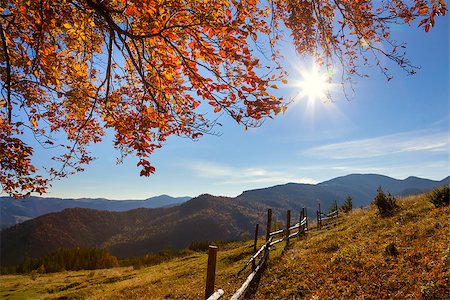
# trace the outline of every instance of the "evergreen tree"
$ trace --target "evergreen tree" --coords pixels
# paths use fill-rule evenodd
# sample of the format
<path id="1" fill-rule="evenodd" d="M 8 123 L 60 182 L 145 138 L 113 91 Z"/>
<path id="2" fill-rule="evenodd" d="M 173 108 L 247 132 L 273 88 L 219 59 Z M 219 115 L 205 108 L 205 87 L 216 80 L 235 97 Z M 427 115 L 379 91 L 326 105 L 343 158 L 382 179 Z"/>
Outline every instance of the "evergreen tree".
<path id="1" fill-rule="evenodd" d="M 380 215 L 383 216 L 388 216 L 393 214 L 398 207 L 395 197 L 390 194 L 389 192 L 387 196 L 382 189 L 380 185 L 377 190 L 377 194 L 372 203 L 377 206 Z"/>
<path id="2" fill-rule="evenodd" d="M 346 213 L 350 212 L 351 211 L 353 207 L 352 202 L 352 197 L 350 196 L 348 196 L 345 201 L 343 205 L 341 206 L 341 210 Z"/>

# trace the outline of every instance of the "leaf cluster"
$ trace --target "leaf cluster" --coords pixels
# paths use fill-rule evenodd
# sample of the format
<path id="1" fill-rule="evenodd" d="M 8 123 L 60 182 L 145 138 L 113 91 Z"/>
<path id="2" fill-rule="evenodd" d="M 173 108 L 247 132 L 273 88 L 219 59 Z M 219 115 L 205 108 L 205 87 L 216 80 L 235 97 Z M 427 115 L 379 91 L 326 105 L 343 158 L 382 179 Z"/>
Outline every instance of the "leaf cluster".
<path id="1" fill-rule="evenodd" d="M 343 81 L 350 82 L 352 77 L 362 75 L 360 67 L 372 63 L 390 80 L 392 76 L 383 62 L 387 58 L 409 73 L 414 73 L 414 67 L 405 56 L 404 45 L 391 39 L 391 24 L 410 23 L 420 17 L 419 27 L 427 31 L 434 26 L 436 17 L 447 14 L 446 3 L 440 0 L 352 1 L 341 0 L 297 1 L 277 0 L 262 2 L 255 0 L 182 1 L 70 0 L 11 0 L 0 2 L 0 147 L 0 175 L 3 191 L 16 197 L 34 192 L 44 193 L 52 180 L 81 171 L 95 158 L 89 150 L 91 145 L 101 142 L 107 131 L 114 133 L 113 147 L 119 152 L 117 163 L 132 153 L 137 157 L 141 176 L 148 176 L 156 171 L 149 157 L 173 135 L 197 139 L 205 134 L 214 133 L 220 116 L 226 114 L 246 128 L 260 126 L 265 120 L 285 111 L 289 102 L 277 93 L 278 83 L 287 84 L 279 41 L 287 34 L 292 33 L 294 45 L 301 55 L 312 55 L 320 65 L 332 69 L 334 63 L 341 65 Z M 52 161 L 37 165 L 33 160 L 34 140 L 54 155 Z"/>

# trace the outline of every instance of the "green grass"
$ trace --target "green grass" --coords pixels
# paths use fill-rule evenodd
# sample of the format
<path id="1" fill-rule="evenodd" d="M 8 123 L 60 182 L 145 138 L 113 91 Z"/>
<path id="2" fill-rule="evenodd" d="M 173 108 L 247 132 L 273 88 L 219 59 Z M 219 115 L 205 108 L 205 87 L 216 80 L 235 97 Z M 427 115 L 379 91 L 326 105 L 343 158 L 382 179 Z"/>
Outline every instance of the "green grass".
<path id="1" fill-rule="evenodd" d="M 336 225 L 319 231 L 312 230 L 306 238 L 300 241 L 293 240 L 288 250 L 282 253 L 283 245 L 279 245 L 271 252 L 268 265 L 253 296 L 254 299 L 445 299 L 450 293 L 450 207 L 435 208 L 423 195 L 399 199 L 400 211 L 393 216 L 384 219 L 377 215 L 376 209 L 356 210 L 342 217 Z M 0 277 L 0 299 L 127 299 L 202 299 L 204 294 L 207 258 L 206 252 L 192 252 L 192 254 L 155 265 L 135 270 L 129 267 L 90 271 L 65 272 L 49 274 L 39 274 L 34 281 L 30 275 L 8 275 Z M 252 254 L 252 241 L 231 243 L 219 247 L 217 260 L 216 287 L 224 290 L 228 299 L 243 282 L 248 272 L 237 277 L 237 273 Z M 399 254 L 394 255 L 386 250 L 387 245 L 393 245 Z M 259 246 L 265 241 L 259 240 Z"/>

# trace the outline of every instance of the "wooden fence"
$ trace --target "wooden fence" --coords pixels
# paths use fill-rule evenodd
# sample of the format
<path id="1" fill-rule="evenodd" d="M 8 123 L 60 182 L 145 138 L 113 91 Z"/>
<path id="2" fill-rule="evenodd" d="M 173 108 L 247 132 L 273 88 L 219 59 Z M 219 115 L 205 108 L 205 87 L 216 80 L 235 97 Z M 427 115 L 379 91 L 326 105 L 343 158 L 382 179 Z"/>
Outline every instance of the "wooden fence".
<path id="1" fill-rule="evenodd" d="M 320 205 L 319 203 L 319 209 L 316 213 L 317 219 L 317 228 L 320 229 L 324 226 L 327 225 L 332 224 L 339 216 L 339 211 L 337 207 L 337 203 L 335 200 L 335 206 L 336 210 L 332 211 L 333 212 L 325 213 L 321 212 Z"/>
<path id="2" fill-rule="evenodd" d="M 262 271 L 264 264 L 267 262 L 271 248 L 278 243 L 285 242 L 288 247 L 290 239 L 297 237 L 299 240 L 308 230 L 308 220 L 305 208 L 300 211 L 299 221 L 291 227 L 291 212 L 289 209 L 286 214 L 286 224 L 284 229 L 272 231 L 272 210 L 268 208 L 266 235 L 266 242 L 257 251 L 257 245 L 259 224 L 256 225 L 254 240 L 254 254 L 246 263 L 238 273 L 237 275 L 241 274 L 246 269 L 252 264 L 252 272 L 247 277 L 239 289 L 232 295 L 231 300 L 236 300 L 243 296 L 257 274 Z M 210 259 L 208 256 L 208 265 L 206 286 L 205 293 L 205 299 L 210 300 L 215 300 L 221 298 L 224 294 L 223 290 L 214 291 L 214 286 L 215 266 L 210 265 Z M 218 248 L 210 245 L 211 262 L 215 262 L 215 256 Z"/>

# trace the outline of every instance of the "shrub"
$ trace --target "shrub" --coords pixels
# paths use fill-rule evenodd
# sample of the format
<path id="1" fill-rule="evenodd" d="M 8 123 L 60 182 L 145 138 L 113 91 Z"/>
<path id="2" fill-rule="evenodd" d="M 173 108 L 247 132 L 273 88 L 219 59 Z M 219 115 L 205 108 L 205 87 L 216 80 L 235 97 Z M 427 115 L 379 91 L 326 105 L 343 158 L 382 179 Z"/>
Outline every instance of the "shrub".
<path id="1" fill-rule="evenodd" d="M 386 195 L 380 186 L 377 190 L 377 194 L 374 199 L 372 203 L 378 208 L 378 211 L 381 216 L 388 216 L 393 214 L 398 208 L 395 197 L 390 194 Z"/>
<path id="2" fill-rule="evenodd" d="M 38 274 L 37 270 L 32 270 L 30 274 L 30 278 L 34 281 L 38 278 Z"/>
<path id="3" fill-rule="evenodd" d="M 190 250 L 199 252 L 203 252 L 208 250 L 211 243 L 211 241 L 192 241 L 188 248 Z"/>
<path id="4" fill-rule="evenodd" d="M 436 206 L 434 207 L 441 207 L 447 205 L 449 205 L 450 197 L 450 188 L 447 184 L 446 186 L 439 187 L 430 192 L 427 197 L 430 202 Z"/>
<path id="5" fill-rule="evenodd" d="M 399 253 L 394 243 L 391 243 L 385 247 L 385 253 L 390 256 L 397 256 Z"/>
<path id="6" fill-rule="evenodd" d="M 36 270 L 39 274 L 43 274 L 46 273 L 45 265 L 43 264 L 41 264 L 39 268 Z"/>
<path id="7" fill-rule="evenodd" d="M 353 207 L 352 202 L 352 197 L 350 196 L 349 195 L 346 199 L 346 200 L 342 206 L 341 205 L 341 210 L 346 213 L 350 212 L 351 211 Z"/>

